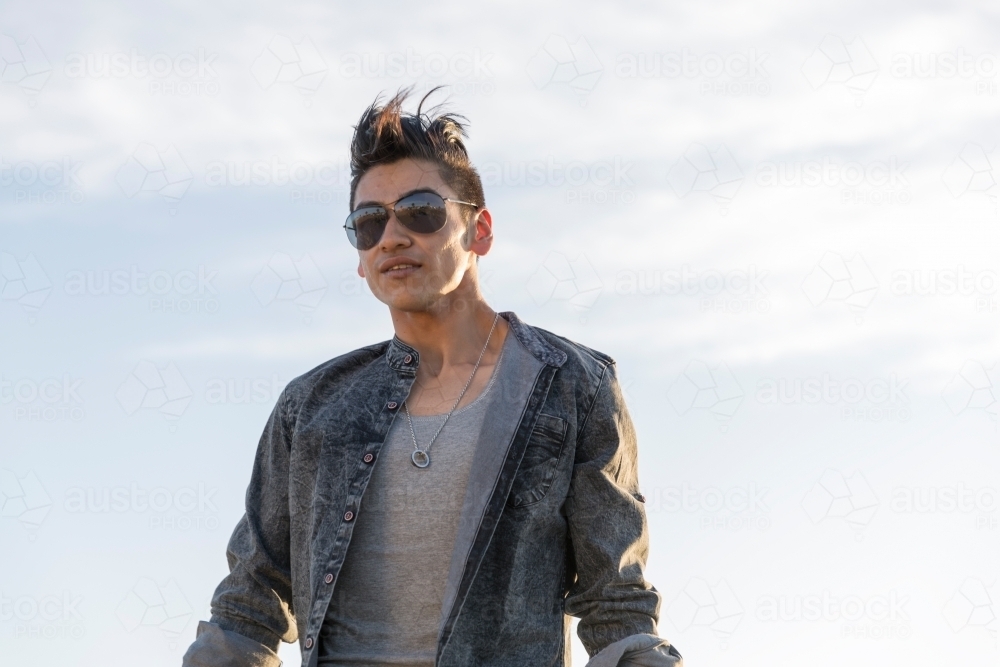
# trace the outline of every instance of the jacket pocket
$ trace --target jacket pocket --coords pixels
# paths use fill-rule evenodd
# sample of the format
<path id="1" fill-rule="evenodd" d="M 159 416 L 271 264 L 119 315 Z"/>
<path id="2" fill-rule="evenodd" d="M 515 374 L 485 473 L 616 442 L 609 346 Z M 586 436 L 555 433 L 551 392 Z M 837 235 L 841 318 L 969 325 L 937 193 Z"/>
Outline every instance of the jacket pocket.
<path id="1" fill-rule="evenodd" d="M 567 424 L 562 418 L 540 413 L 530 437 L 520 465 L 513 481 L 507 504 L 512 507 L 520 507 L 540 501 L 546 494 L 553 481 L 566 436 Z"/>

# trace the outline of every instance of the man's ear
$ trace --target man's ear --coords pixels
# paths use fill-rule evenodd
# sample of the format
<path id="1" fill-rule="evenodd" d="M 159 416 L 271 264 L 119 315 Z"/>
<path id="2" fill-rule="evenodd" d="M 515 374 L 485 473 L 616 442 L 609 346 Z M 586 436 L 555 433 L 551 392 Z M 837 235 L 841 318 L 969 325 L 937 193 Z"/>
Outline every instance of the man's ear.
<path id="1" fill-rule="evenodd" d="M 477 212 L 473 222 L 471 224 L 469 249 L 478 256 L 483 256 L 487 254 L 491 248 L 493 243 L 492 218 L 488 209 L 483 208 Z"/>

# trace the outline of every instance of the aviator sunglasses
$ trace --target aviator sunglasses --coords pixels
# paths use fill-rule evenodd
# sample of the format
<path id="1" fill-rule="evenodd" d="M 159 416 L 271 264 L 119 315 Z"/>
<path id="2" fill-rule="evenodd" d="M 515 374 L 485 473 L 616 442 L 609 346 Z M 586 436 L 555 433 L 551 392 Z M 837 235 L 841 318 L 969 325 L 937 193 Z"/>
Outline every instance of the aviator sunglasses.
<path id="1" fill-rule="evenodd" d="M 447 214 L 445 202 L 449 201 L 478 208 L 477 204 L 443 197 L 430 190 L 411 193 L 388 205 L 367 205 L 360 207 L 349 214 L 344 227 L 351 244 L 359 250 L 369 250 L 378 243 L 388 223 L 390 211 L 394 212 L 398 221 L 410 231 L 422 234 L 430 234 L 442 230 L 447 220 Z"/>

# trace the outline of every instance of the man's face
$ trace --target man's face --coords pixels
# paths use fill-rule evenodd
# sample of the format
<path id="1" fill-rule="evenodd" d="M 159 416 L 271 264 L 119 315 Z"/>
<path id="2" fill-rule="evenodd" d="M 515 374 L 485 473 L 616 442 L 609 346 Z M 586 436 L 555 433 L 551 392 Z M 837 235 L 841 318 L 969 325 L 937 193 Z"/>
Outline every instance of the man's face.
<path id="1" fill-rule="evenodd" d="M 460 287 L 471 287 L 470 295 L 478 295 L 475 256 L 486 254 L 492 243 L 489 213 L 485 209 L 481 210 L 474 225 L 465 222 L 473 207 L 446 201 L 448 217 L 444 228 L 432 234 L 416 233 L 401 225 L 393 212 L 379 242 L 368 250 L 359 251 L 358 274 L 366 279 L 371 290 L 378 299 L 392 308 L 413 312 L 432 310 Z M 462 199 L 440 176 L 437 165 L 426 161 L 407 158 L 393 163 L 373 167 L 361 177 L 355 193 L 355 208 L 373 203 L 387 205 L 414 191 L 429 189 L 446 198 Z"/>

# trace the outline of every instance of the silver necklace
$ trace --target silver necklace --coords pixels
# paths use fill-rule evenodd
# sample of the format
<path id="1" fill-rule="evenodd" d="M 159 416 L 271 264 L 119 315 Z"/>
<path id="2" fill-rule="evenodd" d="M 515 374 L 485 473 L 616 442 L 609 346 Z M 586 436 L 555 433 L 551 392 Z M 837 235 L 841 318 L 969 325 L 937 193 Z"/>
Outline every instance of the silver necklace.
<path id="1" fill-rule="evenodd" d="M 414 465 L 421 468 L 427 467 L 430 463 L 429 450 L 464 396 L 476 373 L 487 348 L 499 317 L 497 312 L 488 336 L 470 377 L 455 403 L 425 449 L 420 449 L 417 443 L 411 417 L 405 399 L 402 405 L 406 413 L 414 449 L 411 458 Z"/>

